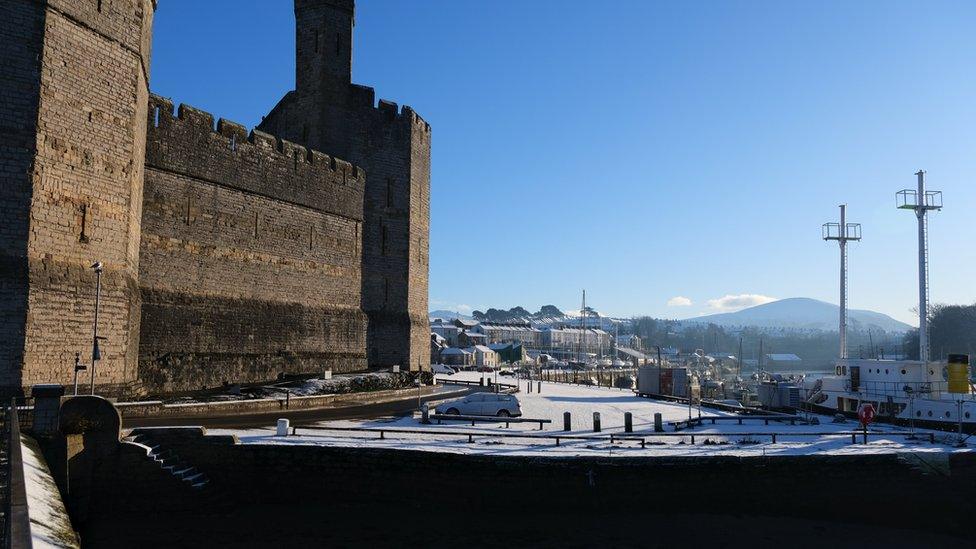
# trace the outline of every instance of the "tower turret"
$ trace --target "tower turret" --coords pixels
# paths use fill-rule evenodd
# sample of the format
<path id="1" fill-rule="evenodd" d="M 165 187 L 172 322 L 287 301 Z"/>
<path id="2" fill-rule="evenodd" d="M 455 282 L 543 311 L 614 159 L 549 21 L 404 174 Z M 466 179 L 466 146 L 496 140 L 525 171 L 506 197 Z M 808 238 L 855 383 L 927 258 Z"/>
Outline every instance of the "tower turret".
<path id="1" fill-rule="evenodd" d="M 345 97 L 351 82 L 352 34 L 354 23 L 354 0 L 295 0 L 296 29 L 296 91 L 302 95 L 324 95 L 331 100 Z"/>

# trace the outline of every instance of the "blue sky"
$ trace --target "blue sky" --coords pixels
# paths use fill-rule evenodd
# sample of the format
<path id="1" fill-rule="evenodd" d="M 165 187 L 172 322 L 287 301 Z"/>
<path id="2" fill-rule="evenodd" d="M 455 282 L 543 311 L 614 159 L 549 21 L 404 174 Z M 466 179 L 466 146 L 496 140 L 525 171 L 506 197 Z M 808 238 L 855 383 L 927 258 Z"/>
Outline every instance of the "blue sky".
<path id="1" fill-rule="evenodd" d="M 972 303 L 976 297 L 972 212 L 976 191 L 976 2 L 750 2 L 358 0 L 353 81 L 375 87 L 378 96 L 413 106 L 433 127 L 430 306 L 449 309 L 554 305 L 578 308 L 580 288 L 587 288 L 588 302 L 605 314 L 690 317 L 774 298 L 807 296 L 837 303 L 837 247 L 820 241 L 820 224 L 836 220 L 838 203 L 847 202 L 850 221 L 863 223 L 864 241 L 852 246 L 850 304 L 912 322 L 916 301 L 915 224 L 912 214 L 895 209 L 894 192 L 914 186 L 916 170 L 927 169 L 929 186 L 944 192 L 946 208 L 931 218 L 931 294 L 934 302 Z M 253 127 L 294 83 L 294 29 L 292 1 L 164 0 L 156 14 L 151 88 L 158 93 Z"/>

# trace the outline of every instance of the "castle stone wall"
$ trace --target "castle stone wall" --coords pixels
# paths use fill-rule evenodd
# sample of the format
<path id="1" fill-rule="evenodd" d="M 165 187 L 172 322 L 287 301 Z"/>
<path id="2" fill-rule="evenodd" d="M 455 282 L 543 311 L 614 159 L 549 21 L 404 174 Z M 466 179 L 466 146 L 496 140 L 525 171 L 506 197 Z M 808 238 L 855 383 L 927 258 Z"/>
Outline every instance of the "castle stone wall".
<path id="1" fill-rule="evenodd" d="M 179 392 L 229 383 L 273 380 L 277 374 L 365 369 L 366 318 L 360 309 L 362 204 L 366 173 L 348 163 L 259 132 L 248 135 L 243 126 L 220 119 L 215 132 L 212 115 L 181 104 L 176 116 L 170 101 L 154 96 L 150 104 L 141 260 L 142 324 L 139 377 L 151 392 Z"/>
<path id="2" fill-rule="evenodd" d="M 96 279 L 92 264 L 102 262 L 98 333 L 103 338 L 95 381 L 97 393 L 113 395 L 181 392 L 228 383 L 265 381 L 279 374 L 353 370 L 398 364 L 413 369 L 428 367 L 427 284 L 430 147 L 430 126 L 410 108 L 375 99 L 373 89 L 351 84 L 354 0 L 296 0 L 296 91 L 289 92 L 255 132 L 196 109 L 149 95 L 148 79 L 154 0 L 5 0 L 0 11 L 0 245 L 0 392 L 20 393 L 35 383 L 72 383 L 76 355 L 86 364 L 91 361 Z M 86 385 L 91 368 L 79 378 Z"/>
<path id="3" fill-rule="evenodd" d="M 97 260 L 104 264 L 98 334 L 105 337 L 95 382 L 105 390 L 131 386 L 135 381 L 136 350 L 138 345 L 139 298 L 137 284 L 143 172 L 149 43 L 154 5 L 148 0 L 109 2 L 54 0 L 44 2 L 10 0 L 2 7 L 16 18 L 2 21 L 3 33 L 18 32 L 22 41 L 2 48 L 23 47 L 35 56 L 19 59 L 11 69 L 23 76 L 28 63 L 34 63 L 33 83 L 23 80 L 2 86 L 34 86 L 36 109 L 20 111 L 18 125 L 33 117 L 34 143 L 15 148 L 32 156 L 31 163 L 5 195 L 11 196 L 15 212 L 12 231 L 24 234 L 24 211 L 28 211 L 26 238 L 9 250 L 13 255 L 2 286 L 19 288 L 21 304 L 26 297 L 26 315 L 15 304 L 13 320 L 23 327 L 21 363 L 5 363 L 5 369 L 20 369 L 19 380 L 6 375 L 9 391 L 43 382 L 70 383 L 76 351 L 87 363 L 91 353 L 95 281 L 90 265 Z"/>
<path id="4" fill-rule="evenodd" d="M 429 329 L 427 317 L 430 171 L 430 126 L 414 110 L 386 100 L 376 101 L 373 88 L 351 84 L 353 5 L 351 0 L 296 0 L 296 89 L 285 95 L 258 127 L 263 130 L 310 147 L 337 154 L 367 169 L 364 211 L 362 306 L 369 318 L 368 355 L 371 366 L 401 365 L 415 370 L 429 368 Z"/>
<path id="5" fill-rule="evenodd" d="M 25 325 L 27 310 L 28 277 L 27 244 L 30 222 L 32 187 L 30 173 L 36 146 L 36 128 L 40 86 L 41 54 L 43 49 L 44 9 L 39 3 L 26 1 L 0 2 L 0 20 L 7 23 L 0 26 L 0 220 L 0 310 L 5 311 L 0 317 L 0 386 L 18 391 L 22 375 L 20 369 L 25 348 Z"/>

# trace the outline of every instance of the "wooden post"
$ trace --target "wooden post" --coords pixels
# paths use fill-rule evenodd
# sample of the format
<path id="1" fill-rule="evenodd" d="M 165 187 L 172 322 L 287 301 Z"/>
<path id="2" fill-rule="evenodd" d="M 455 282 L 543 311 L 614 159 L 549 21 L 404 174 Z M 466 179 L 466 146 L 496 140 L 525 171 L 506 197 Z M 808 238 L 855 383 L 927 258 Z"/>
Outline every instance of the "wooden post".
<path id="1" fill-rule="evenodd" d="M 566 431 L 570 431 L 572 430 L 571 425 L 571 413 L 569 412 L 564 412 L 563 417 L 563 423 L 564 425 L 563 430 Z"/>
<path id="2" fill-rule="evenodd" d="M 593 412 L 593 431 L 596 432 L 601 432 L 600 414 L 599 412 Z"/>
<path id="3" fill-rule="evenodd" d="M 660 413 L 654 413 L 654 432 L 662 432 L 664 431 L 663 427 L 662 414 Z"/>
<path id="4" fill-rule="evenodd" d="M 625 425 L 625 432 L 629 433 L 633 432 L 632 417 L 632 413 L 627 411 L 624 415 Z"/>

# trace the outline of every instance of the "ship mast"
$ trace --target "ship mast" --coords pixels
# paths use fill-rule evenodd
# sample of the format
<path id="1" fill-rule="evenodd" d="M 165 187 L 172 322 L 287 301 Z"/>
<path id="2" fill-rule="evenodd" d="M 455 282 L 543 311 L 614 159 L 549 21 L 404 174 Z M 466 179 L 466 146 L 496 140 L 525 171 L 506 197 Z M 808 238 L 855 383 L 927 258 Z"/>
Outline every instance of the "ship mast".
<path id="1" fill-rule="evenodd" d="M 835 240 L 839 243 L 840 253 L 840 290 L 839 319 L 840 359 L 848 359 L 847 332 L 847 276 L 848 266 L 846 245 L 848 241 L 857 241 L 861 240 L 860 224 L 846 222 L 846 204 L 840 204 L 840 223 L 827 223 L 822 226 L 823 240 Z"/>
<path id="2" fill-rule="evenodd" d="M 917 189 L 906 189 L 896 193 L 896 204 L 899 209 L 914 210 L 918 221 L 918 260 L 919 302 L 919 359 L 924 362 L 928 361 L 930 357 L 928 330 L 928 306 L 929 296 L 928 273 L 928 245 L 927 212 L 931 210 L 942 210 L 942 200 L 941 191 L 929 191 L 925 190 L 925 170 L 921 170 L 916 173 L 917 179 Z"/>

